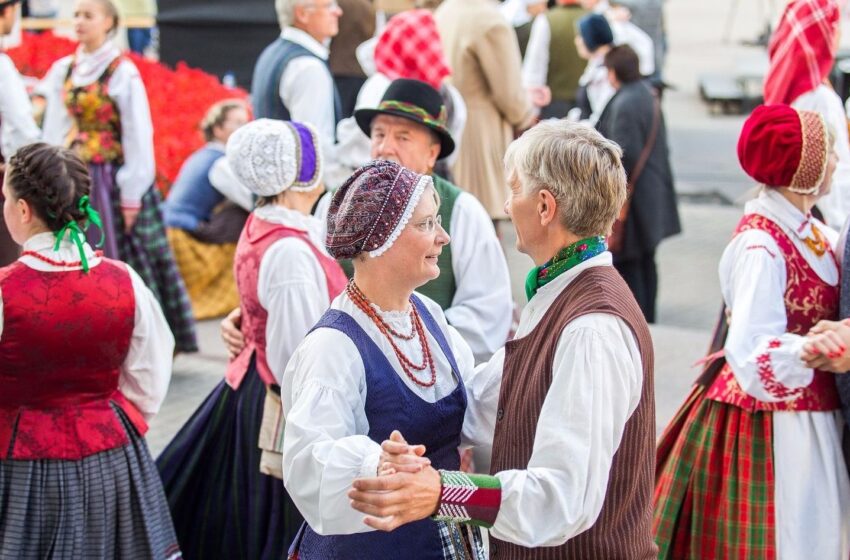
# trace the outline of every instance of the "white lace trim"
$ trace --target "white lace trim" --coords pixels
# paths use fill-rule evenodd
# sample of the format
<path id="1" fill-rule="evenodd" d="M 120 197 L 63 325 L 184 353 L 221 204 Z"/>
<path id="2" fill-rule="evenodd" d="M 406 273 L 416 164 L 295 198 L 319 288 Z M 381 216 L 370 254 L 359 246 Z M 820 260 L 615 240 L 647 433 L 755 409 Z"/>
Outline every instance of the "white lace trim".
<path id="1" fill-rule="evenodd" d="M 422 175 L 415 187 L 412 195 L 397 225 L 385 243 L 380 247 L 368 253 L 370 257 L 378 257 L 390 249 L 408 223 L 412 215 L 414 210 L 420 199 L 422 194 L 426 188 L 432 184 L 432 180 L 430 176 L 426 175 Z"/>

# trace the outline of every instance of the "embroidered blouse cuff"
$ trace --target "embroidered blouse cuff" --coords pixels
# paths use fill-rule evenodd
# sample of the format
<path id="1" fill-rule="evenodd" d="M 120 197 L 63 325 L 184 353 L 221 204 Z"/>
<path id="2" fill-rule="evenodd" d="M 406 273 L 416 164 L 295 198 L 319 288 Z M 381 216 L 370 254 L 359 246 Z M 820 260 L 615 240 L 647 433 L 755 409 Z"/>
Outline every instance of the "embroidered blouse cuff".
<path id="1" fill-rule="evenodd" d="M 783 342 L 779 339 L 775 338 L 768 343 L 767 350 L 756 358 L 759 378 L 766 391 L 775 398 L 786 400 L 797 397 L 802 391 L 804 387 L 790 387 L 778 380 L 775 374 L 771 352 L 769 351 L 779 349 L 783 346 Z M 794 348 L 794 355 L 799 356 L 804 340 L 804 338 L 792 345 Z"/>
<path id="2" fill-rule="evenodd" d="M 494 476 L 464 473 L 459 471 L 450 471 L 440 470 L 441 484 L 440 502 L 436 513 L 432 519 L 439 521 L 447 521 L 472 524 L 486 528 L 492 527 L 500 509 L 502 497 L 501 484 L 500 480 Z"/>

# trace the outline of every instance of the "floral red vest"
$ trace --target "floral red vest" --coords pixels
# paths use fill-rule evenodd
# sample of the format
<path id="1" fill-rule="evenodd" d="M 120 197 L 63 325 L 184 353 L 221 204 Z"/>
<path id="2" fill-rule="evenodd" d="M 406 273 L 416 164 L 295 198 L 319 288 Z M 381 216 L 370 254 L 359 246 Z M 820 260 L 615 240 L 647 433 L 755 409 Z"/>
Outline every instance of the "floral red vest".
<path id="1" fill-rule="evenodd" d="M 276 224 L 258 218 L 252 213 L 248 218 L 238 243 L 234 260 L 234 271 L 238 289 L 241 298 L 242 320 L 241 330 L 245 338 L 246 344 L 241 353 L 229 363 L 226 375 L 226 382 L 234 389 L 238 389 L 248 369 L 252 355 L 256 354 L 256 364 L 259 376 L 266 385 L 277 384 L 266 361 L 266 328 L 268 313 L 259 302 L 257 290 L 260 264 L 267 249 L 278 240 L 291 237 L 303 240 L 314 254 L 325 274 L 329 301 L 341 293 L 347 282 L 347 278 L 336 260 L 324 254 L 315 247 L 305 231 Z"/>
<path id="2" fill-rule="evenodd" d="M 120 369 L 128 353 L 135 320 L 135 299 L 130 277 L 123 263 L 105 259 L 86 274 L 81 271 L 40 272 L 18 262 L 0 270 L 0 288 L 3 294 L 3 327 L 0 346 L 0 458 L 21 460 L 58 459 L 74 460 L 128 444 L 127 435 L 111 404 L 120 406 L 141 435 L 148 427 L 139 412 L 118 390 Z"/>
<path id="3" fill-rule="evenodd" d="M 834 320 L 837 316 L 839 297 L 839 288 L 826 283 L 815 273 L 793 243 L 777 224 L 765 217 L 757 214 L 750 214 L 743 217 L 736 230 L 736 234 L 753 229 L 767 232 L 775 240 L 786 263 L 787 282 L 784 300 L 787 318 L 787 332 L 804 335 L 820 320 Z M 840 405 L 834 374 L 815 370 L 812 382 L 806 387 L 791 389 L 778 382 L 774 376 L 770 355 L 766 353 L 758 358 L 760 380 L 770 394 L 785 400 L 778 402 L 763 402 L 745 393 L 736 380 L 730 366 L 726 363 L 710 387 L 706 398 L 731 404 L 752 411 L 827 411 L 839 409 Z M 782 343 L 777 339 L 769 343 L 776 348 Z"/>
<path id="4" fill-rule="evenodd" d="M 116 102 L 110 97 L 108 84 L 111 77 L 124 58 L 120 56 L 113 61 L 96 81 L 86 86 L 74 87 L 71 78 L 71 74 L 75 65 L 75 59 L 72 59 L 64 84 L 64 101 L 74 123 L 66 139 L 66 146 L 75 150 L 84 162 L 97 164 L 110 163 L 117 164 L 123 160 L 123 152 L 121 144 L 121 130 L 120 115 Z"/>

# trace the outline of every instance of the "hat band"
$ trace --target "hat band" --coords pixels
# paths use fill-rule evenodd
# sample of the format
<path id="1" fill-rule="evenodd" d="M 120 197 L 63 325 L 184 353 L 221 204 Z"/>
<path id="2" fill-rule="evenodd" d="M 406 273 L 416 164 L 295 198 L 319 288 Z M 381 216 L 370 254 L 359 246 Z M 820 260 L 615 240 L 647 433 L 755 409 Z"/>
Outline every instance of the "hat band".
<path id="1" fill-rule="evenodd" d="M 825 176 L 828 160 L 828 140 L 826 124 L 821 114 L 813 111 L 797 111 L 801 121 L 802 137 L 802 146 L 800 162 L 789 186 L 789 190 L 802 194 L 813 194 L 818 190 Z"/>
<path id="2" fill-rule="evenodd" d="M 405 113 L 415 117 L 426 125 L 444 130 L 447 126 L 447 113 L 445 105 L 441 105 L 440 113 L 436 118 L 421 107 L 414 104 L 396 100 L 381 101 L 377 109 L 381 111 L 393 110 Z"/>

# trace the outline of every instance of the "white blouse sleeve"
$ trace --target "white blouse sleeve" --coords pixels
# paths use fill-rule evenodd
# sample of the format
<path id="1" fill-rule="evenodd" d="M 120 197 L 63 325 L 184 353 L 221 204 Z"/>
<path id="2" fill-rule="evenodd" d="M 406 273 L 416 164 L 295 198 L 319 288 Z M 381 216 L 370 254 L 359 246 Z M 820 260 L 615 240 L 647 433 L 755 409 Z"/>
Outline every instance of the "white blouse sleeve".
<path id="1" fill-rule="evenodd" d="M 345 335 L 332 329 L 319 329 L 312 332 L 297 349 L 287 367 L 281 391 L 286 420 L 283 455 L 284 483 L 291 497 L 311 528 L 322 535 L 363 533 L 372 530 L 362 522 L 363 515 L 352 508 L 347 494 L 355 478 L 376 476 L 381 451 L 380 445 L 365 435 L 369 429 L 364 415 L 366 390 L 364 367 L 354 343 Z"/>
<path id="2" fill-rule="evenodd" d="M 736 236 L 724 252 L 719 266 L 721 287 L 726 304 L 732 313 L 725 348 L 725 356 L 741 388 L 756 399 L 767 402 L 783 401 L 794 397 L 793 389 L 807 386 L 813 379 L 813 370 L 806 367 L 800 358 L 804 337 L 786 332 L 787 324 L 784 296 L 786 288 L 786 263 L 774 240 L 769 234 L 759 231 L 747 231 Z"/>
<path id="3" fill-rule="evenodd" d="M 35 94 L 44 97 L 46 103 L 42 126 L 42 140 L 52 145 L 61 146 L 65 145 L 66 138 L 73 125 L 72 119 L 68 111 L 63 98 L 64 92 L 64 84 L 71 62 L 71 57 L 65 57 L 54 63 L 48 72 L 35 88 Z"/>
<path id="4" fill-rule="evenodd" d="M 153 126 L 145 87 L 138 70 L 132 62 L 125 60 L 118 67 L 109 82 L 110 94 L 115 100 L 119 110 L 122 130 L 121 144 L 123 149 L 125 162 L 117 172 L 116 181 L 121 193 L 121 204 L 130 207 L 140 207 L 142 197 L 154 183 L 155 175 L 155 165 L 153 135 Z"/>
<path id="5" fill-rule="evenodd" d="M 540 14 L 535 19 L 532 25 L 525 55 L 522 66 L 522 74 L 523 84 L 527 87 L 545 86 L 547 84 L 551 37 L 551 30 L 546 14 Z"/>
<path id="6" fill-rule="evenodd" d="M 463 193 L 456 200 L 451 222 L 452 242 L 452 264 L 457 288 L 450 307 L 444 311 L 447 321 L 458 330 L 471 347 L 477 361 L 485 361 L 506 342 L 511 323 L 513 304 L 509 273 L 506 261 L 491 220 L 481 204 L 471 194 Z"/>
<path id="7" fill-rule="evenodd" d="M 32 107 L 23 80 L 9 57 L 0 53 L 0 89 L 3 93 L 0 97 L 0 131 L 2 135 L 0 139 L 0 151 L 7 160 L 19 147 L 37 141 L 41 133 L 33 118 Z"/>
<path id="8" fill-rule="evenodd" d="M 268 364 L 277 383 L 281 384 L 286 365 L 298 345 L 320 318 L 329 305 L 325 275 L 316 258 L 304 241 L 292 237 L 275 242 L 264 254 L 259 268 L 258 289 L 259 302 L 268 313 L 266 329 L 266 355 Z"/>
<path id="9" fill-rule="evenodd" d="M 124 396 L 133 403 L 148 421 L 157 414 L 166 395 L 172 374 L 174 343 L 173 336 L 159 304 L 154 295 L 134 270 L 127 265 L 131 278 L 135 301 L 135 323 L 128 354 L 122 366 L 119 378 L 119 388 Z"/>
<path id="10" fill-rule="evenodd" d="M 558 546 L 592 526 L 602 509 L 614 456 L 620 444 L 626 423 L 640 402 L 643 379 L 641 358 L 633 333 L 620 318 L 605 314 L 589 314 L 571 322 L 560 336 L 553 364 L 553 379 L 540 413 L 531 457 L 527 469 L 504 471 L 496 474 L 502 484 L 502 504 L 491 533 L 494 537 L 527 547 Z"/>

